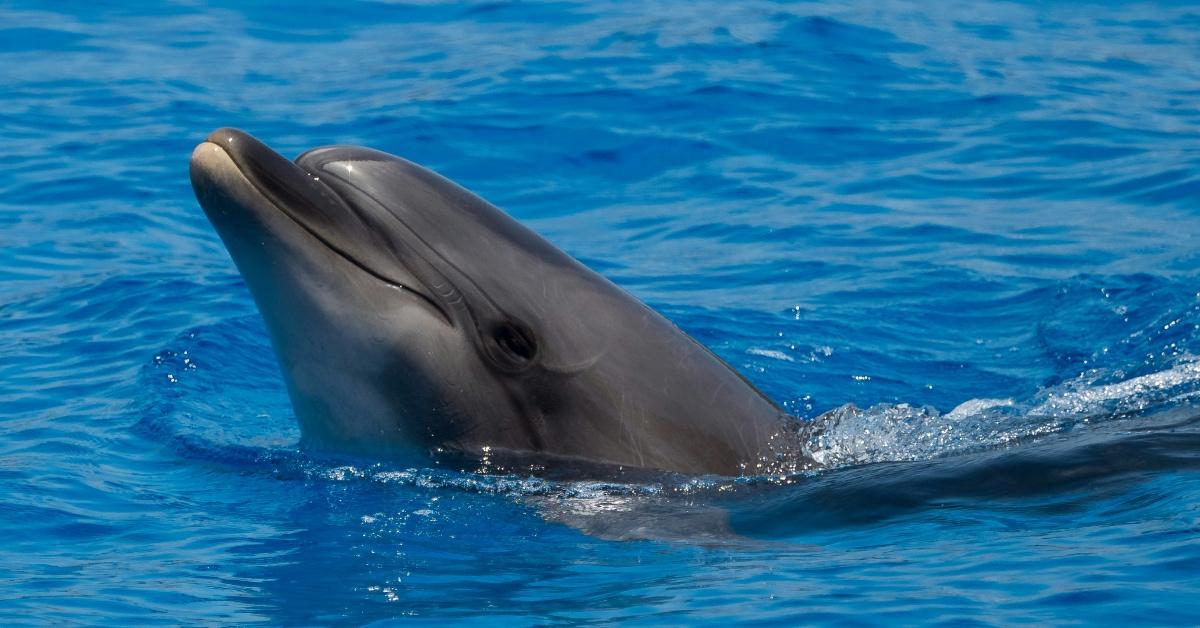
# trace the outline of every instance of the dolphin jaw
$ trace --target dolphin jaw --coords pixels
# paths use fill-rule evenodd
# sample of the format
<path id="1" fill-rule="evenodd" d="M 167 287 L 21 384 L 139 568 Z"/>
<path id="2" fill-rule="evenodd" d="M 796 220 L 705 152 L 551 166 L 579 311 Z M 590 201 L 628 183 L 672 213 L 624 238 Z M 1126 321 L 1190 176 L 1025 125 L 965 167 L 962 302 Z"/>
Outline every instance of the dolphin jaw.
<path id="1" fill-rule="evenodd" d="M 429 294 L 417 288 L 419 281 L 413 274 L 411 280 L 398 280 L 387 274 L 377 271 L 336 245 L 266 191 L 254 172 L 254 161 L 236 157 L 237 146 L 243 138 L 258 145 L 257 140 L 235 129 L 219 129 L 194 148 L 190 162 L 191 178 L 201 206 L 220 234 L 244 237 L 251 234 L 229 234 L 229 227 L 221 224 L 228 221 L 229 208 L 225 202 L 216 207 L 208 197 L 219 191 L 232 198 L 244 211 L 253 212 L 252 206 L 267 206 L 333 253 L 361 271 L 393 289 L 409 294 L 447 324 L 453 326 L 453 319 L 443 306 Z M 291 162 L 263 146 L 261 148 L 307 177 L 317 179 Z M 326 187 L 329 193 L 336 196 L 336 192 Z"/>

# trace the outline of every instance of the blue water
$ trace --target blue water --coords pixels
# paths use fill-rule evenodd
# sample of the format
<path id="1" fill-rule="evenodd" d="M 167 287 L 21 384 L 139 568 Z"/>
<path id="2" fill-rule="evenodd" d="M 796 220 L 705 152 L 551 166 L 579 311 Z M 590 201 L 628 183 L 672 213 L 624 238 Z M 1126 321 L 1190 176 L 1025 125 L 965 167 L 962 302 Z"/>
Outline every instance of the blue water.
<path id="1" fill-rule="evenodd" d="M 1200 10 L 1186 3 L 868 2 L 796 4 L 700 2 L 507 4 L 271 3 L 54 3 L 15 1 L 0 6 L 0 585 L 0 622 L 361 624 L 399 618 L 514 623 L 758 621 L 786 623 L 1200 623 Z M 330 142 L 366 144 L 418 161 L 473 189 L 672 318 L 799 417 L 824 424 L 809 449 L 828 469 L 777 478 L 639 478 L 607 483 L 405 466 L 304 452 L 262 323 L 238 273 L 192 197 L 186 173 L 190 149 L 214 127 L 240 126 L 289 155 Z"/>

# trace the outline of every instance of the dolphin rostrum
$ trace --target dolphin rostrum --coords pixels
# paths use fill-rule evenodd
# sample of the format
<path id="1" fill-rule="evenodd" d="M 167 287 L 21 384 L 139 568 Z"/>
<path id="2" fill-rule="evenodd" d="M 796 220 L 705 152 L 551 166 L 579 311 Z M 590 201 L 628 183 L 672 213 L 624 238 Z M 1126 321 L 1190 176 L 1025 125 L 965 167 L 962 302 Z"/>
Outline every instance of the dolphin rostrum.
<path id="1" fill-rule="evenodd" d="M 361 147 L 331 146 L 309 150 L 292 162 L 241 130 L 219 129 L 193 150 L 189 172 L 197 198 L 239 268 L 266 322 L 305 443 L 376 456 L 422 455 L 444 449 L 475 457 L 497 452 L 695 474 L 754 475 L 807 465 L 800 446 L 805 429 L 714 354 L 657 313 L 479 197 L 428 169 L 392 155 Z"/>

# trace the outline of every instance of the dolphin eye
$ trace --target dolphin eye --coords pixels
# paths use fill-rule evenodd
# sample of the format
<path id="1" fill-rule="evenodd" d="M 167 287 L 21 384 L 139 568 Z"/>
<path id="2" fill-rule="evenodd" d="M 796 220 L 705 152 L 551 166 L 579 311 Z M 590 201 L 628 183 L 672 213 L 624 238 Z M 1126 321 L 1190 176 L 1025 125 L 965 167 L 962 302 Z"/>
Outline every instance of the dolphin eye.
<path id="1" fill-rule="evenodd" d="M 508 321 L 495 326 L 492 331 L 492 339 L 500 354 L 499 359 L 507 366 L 511 368 L 521 368 L 533 361 L 537 354 L 537 342 L 531 330 L 524 326 L 514 322 Z"/>

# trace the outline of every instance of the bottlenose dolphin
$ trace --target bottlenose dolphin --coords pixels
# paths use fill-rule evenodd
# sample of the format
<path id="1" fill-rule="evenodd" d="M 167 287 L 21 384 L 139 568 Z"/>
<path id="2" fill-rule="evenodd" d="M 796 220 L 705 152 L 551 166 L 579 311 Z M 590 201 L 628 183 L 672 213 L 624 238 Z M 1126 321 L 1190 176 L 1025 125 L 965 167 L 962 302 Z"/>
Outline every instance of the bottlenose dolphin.
<path id="1" fill-rule="evenodd" d="M 332 146 L 311 149 L 291 162 L 241 130 L 219 129 L 194 149 L 189 166 L 196 197 L 231 254 L 264 318 L 306 444 L 381 456 L 425 455 L 443 449 L 483 458 L 500 452 L 693 474 L 753 475 L 803 467 L 803 428 L 723 361 L 662 316 L 473 193 L 415 163 L 364 147 Z"/>

